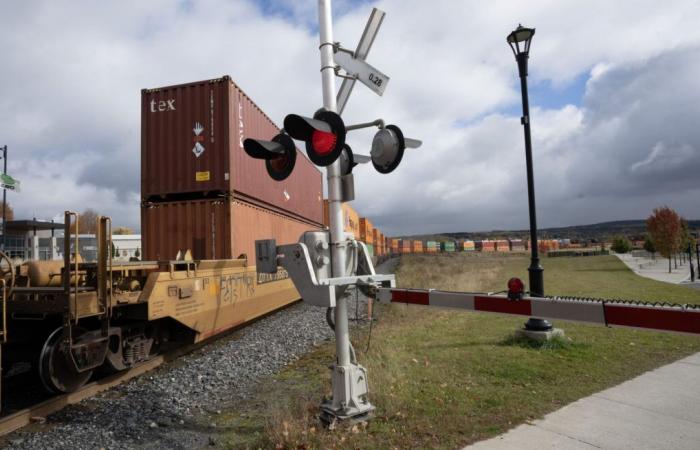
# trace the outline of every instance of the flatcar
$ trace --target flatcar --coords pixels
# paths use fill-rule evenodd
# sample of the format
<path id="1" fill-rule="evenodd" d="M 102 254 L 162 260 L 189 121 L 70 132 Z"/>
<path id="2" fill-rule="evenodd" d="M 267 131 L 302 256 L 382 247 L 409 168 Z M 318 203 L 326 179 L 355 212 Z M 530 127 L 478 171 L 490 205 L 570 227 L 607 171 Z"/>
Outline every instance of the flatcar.
<path id="1" fill-rule="evenodd" d="M 76 391 L 96 374 L 125 370 L 176 347 L 199 342 L 297 301 L 301 297 L 282 268 L 277 274 L 257 276 L 255 265 L 249 265 L 246 259 L 192 261 L 186 251 L 173 261 L 149 261 L 113 262 L 111 258 L 111 221 L 104 216 L 99 219 L 97 237 L 97 262 L 84 262 L 71 250 L 78 247 L 78 234 L 71 236 L 71 219 L 77 220 L 77 213 L 66 212 L 63 261 L 30 261 L 15 267 L 5 253 L 0 255 L 2 294 L 2 360 L 5 374 L 17 373 L 16 367 L 30 365 L 47 391 L 57 393 Z"/>

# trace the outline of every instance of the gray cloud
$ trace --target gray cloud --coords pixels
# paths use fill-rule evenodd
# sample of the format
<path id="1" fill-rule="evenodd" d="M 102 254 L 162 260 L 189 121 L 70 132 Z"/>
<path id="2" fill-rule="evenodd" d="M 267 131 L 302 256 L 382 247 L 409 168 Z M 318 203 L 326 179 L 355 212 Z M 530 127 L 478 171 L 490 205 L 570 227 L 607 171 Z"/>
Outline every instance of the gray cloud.
<path id="1" fill-rule="evenodd" d="M 698 141 L 693 124 L 699 114 L 697 81 L 700 10 L 696 1 L 678 0 L 671 5 L 654 2 L 612 3 L 600 0 L 583 3 L 536 1 L 523 4 L 508 1 L 478 2 L 384 0 L 375 4 L 388 14 L 368 61 L 392 76 L 386 94 L 380 99 L 358 85 L 345 113 L 348 124 L 382 117 L 425 142 L 423 149 L 410 151 L 395 173 L 381 177 L 370 167 L 356 168 L 357 209 L 390 233 L 525 227 L 527 219 L 522 132 L 518 117 L 502 113 L 520 105 L 514 59 L 505 43 L 505 34 L 520 21 L 538 26 L 531 61 L 532 83 L 545 80 L 558 87 L 589 71 L 591 75 L 582 105 L 532 112 L 539 218 L 544 226 L 644 216 L 655 204 L 668 203 L 690 217 L 700 216 L 693 178 L 698 172 Z M 140 89 L 229 75 L 279 124 L 289 112 L 310 113 L 321 105 L 314 4 L 281 0 L 282 10 L 273 1 L 265 10 L 252 1 L 229 2 L 212 0 L 180 3 L 158 0 L 107 3 L 35 1 L 11 3 L 0 17 L 3 89 L 0 99 L 0 138 L 10 146 L 10 172 L 23 181 L 24 192 L 8 195 L 19 216 L 51 217 L 63 210 L 91 207 L 115 217 L 115 225 L 139 226 Z M 362 31 L 371 4 L 336 1 L 336 39 L 353 49 Z M 351 145 L 358 152 L 369 149 L 372 132 L 351 132 Z"/>

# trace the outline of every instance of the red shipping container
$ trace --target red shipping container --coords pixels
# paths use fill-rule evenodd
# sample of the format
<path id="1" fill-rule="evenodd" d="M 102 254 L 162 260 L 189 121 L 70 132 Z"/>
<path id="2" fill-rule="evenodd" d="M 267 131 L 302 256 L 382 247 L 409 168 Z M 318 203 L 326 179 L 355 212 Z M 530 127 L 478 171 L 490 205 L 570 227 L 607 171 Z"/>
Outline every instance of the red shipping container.
<path id="1" fill-rule="evenodd" d="M 217 79 L 159 88 L 142 90 L 141 161 L 141 195 L 146 202 L 179 201 L 233 194 L 238 198 L 321 224 L 323 219 L 322 194 L 322 174 L 304 153 L 298 152 L 295 168 L 289 178 L 280 182 L 272 180 L 267 173 L 263 161 L 251 158 L 242 150 L 245 137 L 269 140 L 279 132 L 278 128 L 229 77 Z"/>

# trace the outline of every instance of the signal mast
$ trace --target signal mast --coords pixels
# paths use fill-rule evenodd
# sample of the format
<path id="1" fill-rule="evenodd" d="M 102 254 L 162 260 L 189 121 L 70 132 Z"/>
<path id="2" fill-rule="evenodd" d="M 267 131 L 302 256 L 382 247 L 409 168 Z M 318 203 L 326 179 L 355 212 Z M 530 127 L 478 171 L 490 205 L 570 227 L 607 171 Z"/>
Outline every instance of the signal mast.
<path id="1" fill-rule="evenodd" d="M 346 290 L 350 287 L 395 287 L 395 276 L 376 274 L 367 248 L 351 234 L 344 232 L 341 203 L 354 200 L 353 166 L 371 161 L 378 173 L 389 174 L 399 166 L 406 148 L 418 148 L 423 142 L 405 137 L 397 125 L 386 125 L 382 119 L 349 126 L 345 125 L 339 113 L 343 111 L 356 80 L 382 96 L 390 78 L 365 61 L 385 14 L 377 9 L 373 10 L 355 52 L 343 48 L 333 40 L 330 0 L 318 0 L 323 106 L 311 117 L 289 113 L 284 120 L 284 130 L 269 141 L 250 139 L 244 140 L 244 149 L 249 156 L 264 160 L 268 174 L 277 181 L 285 180 L 293 171 L 297 155 L 293 139 L 304 142 L 307 155 L 313 163 L 327 170 L 329 217 L 329 230 L 305 232 L 297 243 L 277 246 L 275 240 L 256 241 L 256 264 L 258 273 L 276 273 L 279 264 L 287 271 L 304 301 L 319 307 L 334 308 L 334 326 L 336 341 L 336 360 L 332 367 L 332 397 L 321 404 L 321 419 L 328 423 L 349 419 L 360 420 L 367 417 L 374 409 L 368 398 L 367 370 L 357 362 L 349 337 Z M 355 155 L 346 141 L 348 131 L 371 127 L 379 128 L 373 139 L 370 155 Z M 336 93 L 335 76 L 344 78 L 340 91 Z"/>

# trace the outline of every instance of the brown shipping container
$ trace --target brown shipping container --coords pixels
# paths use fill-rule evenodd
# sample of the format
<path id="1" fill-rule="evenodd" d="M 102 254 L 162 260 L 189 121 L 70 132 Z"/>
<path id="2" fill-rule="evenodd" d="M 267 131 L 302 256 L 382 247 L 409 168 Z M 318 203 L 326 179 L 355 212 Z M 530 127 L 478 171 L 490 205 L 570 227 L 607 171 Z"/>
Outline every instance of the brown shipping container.
<path id="1" fill-rule="evenodd" d="M 142 209 L 143 258 L 147 260 L 173 260 L 179 250 L 191 250 L 194 259 L 231 259 L 246 254 L 250 262 L 254 265 L 255 252 L 254 241 L 258 239 L 276 238 L 278 244 L 287 244 L 297 242 L 302 233 L 316 228 L 313 224 L 297 220 L 245 202 L 224 200 L 222 199 L 156 203 Z"/>
<path id="2" fill-rule="evenodd" d="M 278 208 L 288 213 L 322 224 L 322 173 L 300 151 L 297 155 L 296 165 L 290 177 L 281 182 L 273 181 L 267 173 L 263 161 L 251 158 L 243 151 L 243 140 L 249 137 L 269 140 L 279 132 L 278 128 L 229 77 L 160 88 L 142 90 L 141 196 L 148 201 L 162 201 L 181 200 L 232 193 L 238 197 L 263 206 Z"/>
<path id="3" fill-rule="evenodd" d="M 359 219 L 360 227 L 360 240 L 368 244 L 374 244 L 373 233 L 374 228 L 371 222 L 366 218 L 362 217 Z"/>

